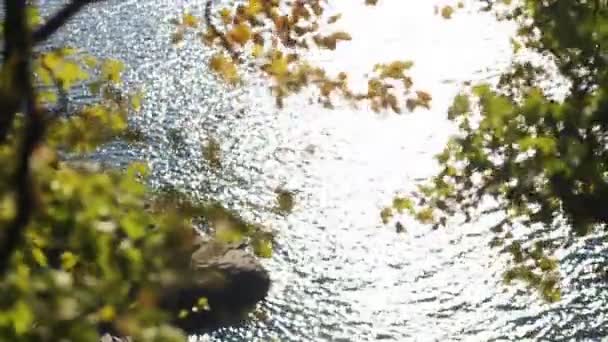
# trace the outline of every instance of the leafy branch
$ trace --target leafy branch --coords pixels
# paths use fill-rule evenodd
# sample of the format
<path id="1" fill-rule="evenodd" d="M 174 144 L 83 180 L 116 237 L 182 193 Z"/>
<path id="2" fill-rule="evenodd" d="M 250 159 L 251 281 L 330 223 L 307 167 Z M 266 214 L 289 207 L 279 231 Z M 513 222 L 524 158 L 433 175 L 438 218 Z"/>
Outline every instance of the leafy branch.
<path id="1" fill-rule="evenodd" d="M 75 0 L 64 7 L 31 35 L 27 19 L 27 0 L 5 0 L 4 5 L 6 16 L 4 27 L 6 34 L 4 51 L 5 65 L 15 67 L 11 69 L 4 69 L 3 73 L 14 86 L 13 93 L 3 94 L 5 98 L 12 99 L 6 102 L 2 109 L 4 119 L 0 123 L 0 142 L 6 142 L 7 135 L 14 122 L 16 116 L 19 111 L 23 110 L 25 123 L 23 136 L 14 176 L 16 203 L 17 208 L 15 217 L 9 226 L 0 242 L 0 277 L 6 273 L 12 255 L 21 243 L 24 235 L 24 230 L 31 218 L 36 203 L 31 172 L 31 156 L 43 138 L 45 130 L 45 124 L 43 115 L 36 103 L 36 97 L 32 82 L 31 63 L 32 49 L 34 44 L 46 40 L 87 4 L 98 0 Z M 11 90 L 2 89 L 6 92 Z"/>

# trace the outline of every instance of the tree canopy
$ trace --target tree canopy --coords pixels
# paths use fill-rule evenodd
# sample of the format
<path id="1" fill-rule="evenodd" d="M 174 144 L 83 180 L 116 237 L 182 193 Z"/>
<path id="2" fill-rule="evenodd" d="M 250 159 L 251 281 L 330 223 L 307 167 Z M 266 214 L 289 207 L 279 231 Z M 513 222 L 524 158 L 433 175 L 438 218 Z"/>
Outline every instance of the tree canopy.
<path id="1" fill-rule="evenodd" d="M 545 298 L 556 301 L 560 297 L 558 263 L 550 254 L 560 246 L 543 234 L 524 240 L 513 238 L 512 227 L 525 227 L 530 232 L 556 229 L 564 225 L 571 227 L 574 234 L 583 235 L 606 227 L 608 215 L 605 204 L 608 198 L 607 133 L 608 104 L 606 70 L 608 9 L 602 1 L 527 1 L 514 2 L 506 1 L 487 2 L 487 10 L 495 11 L 500 19 L 517 21 L 519 28 L 512 42 L 515 50 L 535 53 L 543 57 L 540 64 L 528 59 L 516 60 L 509 71 L 503 74 L 496 85 L 482 84 L 471 85 L 456 96 L 447 116 L 458 128 L 458 133 L 450 139 L 442 153 L 436 157 L 442 170 L 410 196 L 399 197 L 383 213 L 386 218 L 394 211 L 408 211 L 420 221 L 439 227 L 454 223 L 454 218 L 459 216 L 470 222 L 481 215 L 499 212 L 504 219 L 490 229 L 497 235 L 493 243 L 512 253 L 514 266 L 504 274 L 507 281 L 521 279 L 540 289 Z M 564 95 L 556 94 L 560 77 L 565 79 L 568 85 Z M 558 73 L 552 72 L 551 64 L 556 67 Z"/>

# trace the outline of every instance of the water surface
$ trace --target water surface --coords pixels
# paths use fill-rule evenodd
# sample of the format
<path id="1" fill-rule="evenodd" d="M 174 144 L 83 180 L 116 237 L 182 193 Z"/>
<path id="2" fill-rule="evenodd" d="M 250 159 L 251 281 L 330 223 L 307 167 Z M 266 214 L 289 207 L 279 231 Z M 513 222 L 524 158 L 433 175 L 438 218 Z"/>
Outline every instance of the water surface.
<path id="1" fill-rule="evenodd" d="M 91 7 L 56 38 L 56 43 L 67 42 L 101 55 L 124 59 L 129 67 L 126 76 L 129 86 L 142 88 L 147 93 L 143 113 L 131 122 L 145 130 L 148 139 L 144 145 L 113 144 L 98 153 L 98 159 L 121 162 L 133 159 L 147 159 L 153 168 L 155 184 L 170 184 L 199 198 L 220 198 L 249 218 L 266 224 L 278 232 L 274 257 L 264 262 L 271 272 L 273 284 L 268 300 L 260 306 L 259 317 L 246 324 L 191 339 L 219 341 L 366 341 L 520 340 L 525 339 L 566 340 L 576 339 L 597 340 L 608 334 L 606 319 L 608 299 L 601 280 L 590 271 L 591 265 L 604 262 L 607 248 L 601 236 L 578 241 L 562 252 L 566 290 L 562 302 L 548 306 L 519 288 L 505 288 L 499 281 L 505 259 L 485 247 L 490 238 L 487 221 L 435 231 L 408 221 L 403 235 L 380 223 L 379 212 L 395 193 L 413 188 L 417 180 L 431 174 L 435 166 L 433 159 L 452 130 L 445 117 L 450 100 L 464 80 L 490 80 L 508 65 L 511 59 L 509 42 L 510 24 L 498 23 L 490 16 L 463 12 L 448 22 L 433 14 L 434 0 L 382 0 L 377 8 L 369 8 L 354 0 L 334 2 L 335 10 L 345 12 L 341 24 L 355 39 L 334 52 L 312 53 L 310 58 L 332 70 L 344 70 L 359 76 L 370 70 L 374 63 L 403 59 L 416 61 L 412 72 L 417 87 L 433 93 L 433 109 L 405 115 L 381 114 L 347 108 L 329 111 L 296 99 L 284 110 L 278 112 L 264 88 L 255 80 L 245 89 L 229 89 L 217 81 L 204 65 L 211 52 L 193 37 L 178 48 L 170 44 L 171 19 L 185 8 L 200 13 L 204 1 L 135 0 L 113 1 Z M 271 213 L 276 187 L 296 191 L 297 208 L 285 219 Z M 211 138 L 219 140 L 224 158 L 221 170 L 208 167 L 201 156 L 201 145 Z"/>

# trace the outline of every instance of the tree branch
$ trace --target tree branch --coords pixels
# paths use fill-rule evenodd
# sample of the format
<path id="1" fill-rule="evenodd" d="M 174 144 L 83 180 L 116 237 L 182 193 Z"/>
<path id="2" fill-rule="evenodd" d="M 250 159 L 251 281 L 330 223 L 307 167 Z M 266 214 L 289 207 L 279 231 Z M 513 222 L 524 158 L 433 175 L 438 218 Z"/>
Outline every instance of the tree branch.
<path id="1" fill-rule="evenodd" d="M 225 48 L 232 58 L 234 62 L 238 62 L 240 57 L 239 53 L 235 50 L 233 46 L 228 39 L 225 34 L 218 30 L 216 26 L 213 24 L 211 16 L 213 0 L 207 0 L 205 7 L 205 11 L 204 15 L 205 23 L 209 28 L 213 35 L 220 38 L 222 46 Z"/>
<path id="2" fill-rule="evenodd" d="M 33 41 L 35 45 L 46 40 L 63 26 L 86 5 L 103 0 L 74 0 L 66 5 L 42 25 L 33 32 Z"/>
<path id="3" fill-rule="evenodd" d="M 22 22 L 22 18 L 13 14 L 18 11 L 22 1 L 14 1 L 4 0 L 4 6 L 5 19 L 4 22 L 4 47 L 2 60 L 6 70 L 14 70 L 17 60 L 13 57 L 18 44 L 22 43 L 20 40 Z M 12 87 L 2 87 L 0 90 L 0 144 L 5 143 L 10 130 L 12 128 L 15 116 L 20 109 L 21 104 L 18 97 L 14 96 Z"/>
<path id="4" fill-rule="evenodd" d="M 10 114 L 14 119 L 17 111 L 23 110 L 25 114 L 25 122 L 22 145 L 18 155 L 17 166 L 14 177 L 17 211 L 15 217 L 8 227 L 4 232 L 5 234 L 0 242 L 0 277 L 5 275 L 10 265 L 10 259 L 14 252 L 22 243 L 25 228 L 28 224 L 31 218 L 35 202 L 32 176 L 30 170 L 30 159 L 36 147 L 42 139 L 44 132 L 44 123 L 41 113 L 36 109 L 35 94 L 32 83 L 31 64 L 31 52 L 32 48 L 30 34 L 28 30 L 26 14 L 26 0 L 5 0 L 4 4 L 6 16 L 5 30 L 6 34 L 5 48 L 4 55 L 8 57 L 3 63 L 15 63 L 11 79 L 13 94 L 17 104 L 13 112 L 2 113 L 6 115 Z M 11 120 L 9 127 L 13 125 Z"/>

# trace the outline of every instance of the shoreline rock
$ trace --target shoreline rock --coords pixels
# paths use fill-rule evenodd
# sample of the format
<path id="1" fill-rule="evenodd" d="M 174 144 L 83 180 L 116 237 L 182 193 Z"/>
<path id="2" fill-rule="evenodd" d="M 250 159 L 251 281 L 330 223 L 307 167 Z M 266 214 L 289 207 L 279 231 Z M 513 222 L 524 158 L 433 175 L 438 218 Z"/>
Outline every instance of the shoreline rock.
<path id="1" fill-rule="evenodd" d="M 270 286 L 270 279 L 268 271 L 264 268 L 256 257 L 245 249 L 245 245 L 227 244 L 212 240 L 200 241 L 199 248 L 192 254 L 192 269 L 195 274 L 195 284 L 187 288 L 174 289 L 162 295 L 161 307 L 175 313 L 177 317 L 182 310 L 196 307 L 201 297 L 206 298 L 207 308 L 197 308 L 189 312 L 187 316 L 176 319 L 174 324 L 189 333 L 215 328 L 240 321 L 261 301 L 267 296 Z"/>
<path id="2" fill-rule="evenodd" d="M 267 296 L 271 283 L 268 271 L 262 265 L 254 254 L 247 251 L 244 244 L 227 244 L 212 240 L 206 240 L 200 239 L 198 243 L 198 248 L 191 256 L 191 267 L 196 280 L 192 286 L 166 290 L 160 297 L 160 307 L 174 315 L 175 319 L 172 323 L 188 334 L 193 334 L 222 327 L 243 321 L 247 314 L 253 310 L 255 306 Z M 130 342 L 131 338 L 114 336 L 110 331 L 102 331 L 100 342 Z M 207 308 L 198 308 L 189 312 L 187 316 L 180 317 L 180 313 L 197 306 L 201 297 L 206 298 Z"/>

